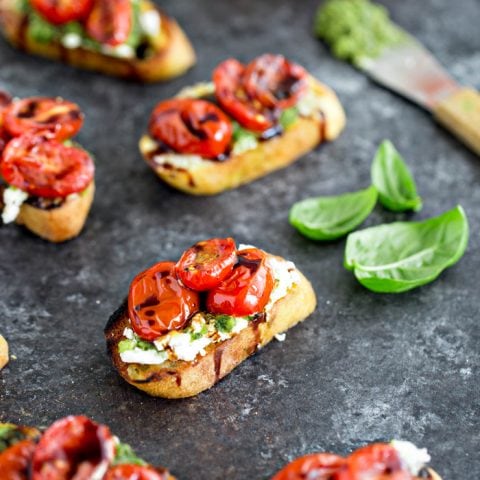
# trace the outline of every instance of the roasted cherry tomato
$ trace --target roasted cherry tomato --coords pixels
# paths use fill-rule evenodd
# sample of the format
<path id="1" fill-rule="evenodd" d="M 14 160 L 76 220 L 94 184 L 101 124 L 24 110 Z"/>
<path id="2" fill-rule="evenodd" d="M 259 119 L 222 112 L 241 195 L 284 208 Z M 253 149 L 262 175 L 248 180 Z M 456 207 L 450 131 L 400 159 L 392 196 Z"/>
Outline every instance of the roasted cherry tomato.
<path id="1" fill-rule="evenodd" d="M 237 258 L 235 241 L 231 238 L 222 239 L 218 238 L 208 240 L 199 242 L 184 252 L 176 266 L 176 271 L 177 275 L 185 286 L 194 290 L 200 291 L 209 290 L 219 285 L 232 271 Z"/>
<path id="2" fill-rule="evenodd" d="M 32 195 L 49 198 L 64 197 L 72 193 L 82 192 L 93 180 L 94 172 L 94 163 L 86 151 L 73 147 L 68 147 L 56 141 L 32 134 L 26 134 L 10 140 L 3 153 L 3 160 L 0 165 L 0 172 L 7 183 L 20 189 Z"/>
<path id="3" fill-rule="evenodd" d="M 253 60 L 246 68 L 243 81 L 243 85 L 248 97 L 258 101 L 265 107 L 285 109 L 295 105 L 299 98 L 307 90 L 307 72 L 299 65 L 288 61 L 281 55 L 265 54 Z"/>
<path id="4" fill-rule="evenodd" d="M 266 254 L 260 250 L 255 248 L 251 248 L 237 252 L 238 262 L 235 266 L 232 272 L 221 284 L 208 292 L 207 299 L 207 311 L 216 314 L 223 314 L 237 316 L 243 316 L 261 312 L 265 307 L 268 302 L 269 298 L 274 286 L 274 278 L 266 259 Z"/>
<path id="5" fill-rule="evenodd" d="M 30 463 L 33 456 L 36 445 L 32 440 L 24 440 L 17 443 L 0 454 L 0 477 L 5 480 L 26 480 L 30 477 L 28 476 Z"/>
<path id="6" fill-rule="evenodd" d="M 168 474 L 159 472 L 154 468 L 150 466 L 143 466 L 137 465 L 125 464 L 112 467 L 108 470 L 103 480 L 168 480 Z"/>
<path id="7" fill-rule="evenodd" d="M 226 115 L 214 104 L 205 100 L 189 99 L 173 99 L 159 103 L 151 115 L 149 130 L 152 136 L 177 152 L 185 154 L 195 154 L 210 158 L 216 158 L 225 153 L 230 143 L 232 136 L 232 124 Z"/>
<path id="8" fill-rule="evenodd" d="M 262 132 L 270 128 L 274 125 L 274 113 L 266 109 L 259 103 L 255 104 L 248 98 L 243 86 L 243 77 L 245 68 L 241 63 L 234 59 L 228 59 L 220 64 L 213 72 L 213 79 L 215 86 L 216 97 L 220 105 L 237 121 L 243 126 L 253 131 Z"/>
<path id="9" fill-rule="evenodd" d="M 333 480 L 333 474 L 339 471 L 345 466 L 346 460 L 342 457 L 337 455 L 326 453 L 317 453 L 300 457 L 289 464 L 274 476 L 271 480 Z"/>
<path id="10" fill-rule="evenodd" d="M 73 21 L 77 21 L 85 19 L 89 13 L 93 5 L 93 0 L 30 0 L 32 7 L 40 13 L 47 21 L 56 25 L 64 24 Z"/>
<path id="11" fill-rule="evenodd" d="M 148 341 L 152 341 L 169 331 L 182 328 L 190 317 L 199 310 L 199 298 L 198 293 L 183 286 L 175 276 L 175 262 L 160 262 L 136 276 L 130 287 L 128 301 L 129 315 L 133 329 L 140 337 Z"/>
<path id="12" fill-rule="evenodd" d="M 34 97 L 21 100 L 15 101 L 6 108 L 4 114 L 4 124 L 7 131 L 13 136 L 18 136 L 28 132 L 42 133 L 60 141 L 65 140 L 75 135 L 80 129 L 83 123 L 83 116 L 78 105 L 60 98 Z"/>
<path id="13" fill-rule="evenodd" d="M 1 156 L 4 149 L 11 138 L 4 128 L 0 125 L 0 162 L 1 160 Z"/>
<path id="14" fill-rule="evenodd" d="M 133 23 L 133 9 L 131 0 L 94 0 L 94 5 L 86 21 L 85 25 L 87 33 L 94 39 L 103 44 L 114 46 L 122 44 L 126 42 L 129 36 Z"/>
<path id="15" fill-rule="evenodd" d="M 403 466 L 397 452 L 394 447 L 388 444 L 378 443 L 360 448 L 351 454 L 346 460 L 346 468 L 335 475 L 335 480 L 413 480 L 415 477 Z"/>
<path id="16" fill-rule="evenodd" d="M 34 452 L 32 466 L 32 480 L 89 480 L 93 478 L 101 478 L 115 456 L 115 441 L 108 427 L 97 424 L 83 416 L 71 416 L 57 421 L 49 428 L 45 432 L 41 438 Z"/>
<path id="17" fill-rule="evenodd" d="M 296 64 L 288 62 L 283 56 L 267 54 L 259 57 L 246 66 L 234 59 L 229 59 L 221 63 L 214 71 L 213 78 L 217 99 L 222 107 L 242 125 L 247 128 L 255 131 L 262 132 L 274 126 L 282 109 L 287 108 L 295 104 L 307 88 L 307 73 L 303 68 Z"/>

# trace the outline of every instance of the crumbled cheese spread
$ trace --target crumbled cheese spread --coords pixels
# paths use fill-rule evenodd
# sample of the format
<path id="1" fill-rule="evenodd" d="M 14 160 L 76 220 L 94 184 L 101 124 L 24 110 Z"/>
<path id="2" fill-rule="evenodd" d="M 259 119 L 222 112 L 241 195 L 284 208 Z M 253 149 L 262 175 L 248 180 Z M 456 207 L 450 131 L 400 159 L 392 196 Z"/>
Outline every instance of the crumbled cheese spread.
<path id="1" fill-rule="evenodd" d="M 153 162 L 157 165 L 161 166 L 166 165 L 170 165 L 173 167 L 181 169 L 191 169 L 197 166 L 202 165 L 205 161 L 201 156 L 197 155 L 186 155 L 171 153 L 165 153 L 153 156 Z"/>
<path id="2" fill-rule="evenodd" d="M 306 117 L 310 117 L 316 115 L 323 110 L 325 101 L 324 97 L 318 94 L 311 88 L 310 88 L 303 97 L 301 97 L 296 106 L 298 113 L 302 116 Z"/>
<path id="3" fill-rule="evenodd" d="M 62 45 L 66 48 L 71 49 L 79 48 L 82 44 L 82 36 L 76 33 L 67 33 L 62 37 L 61 41 Z"/>
<path id="4" fill-rule="evenodd" d="M 176 96 L 180 98 L 202 98 L 212 96 L 215 94 L 215 87 L 213 82 L 200 82 L 193 85 L 187 86 L 180 90 Z"/>
<path id="5" fill-rule="evenodd" d="M 226 315 L 213 315 L 201 312 L 195 315 L 183 330 L 171 331 L 152 342 L 147 342 L 140 339 L 131 328 L 125 328 L 123 334 L 124 340 L 119 343 L 120 357 L 124 363 L 160 364 L 168 360 L 176 360 L 193 361 L 199 356 L 206 356 L 206 349 L 209 345 L 225 341 L 247 328 L 255 316 L 245 317 L 234 317 Z M 268 319 L 268 313 L 276 301 L 287 295 L 289 289 L 298 279 L 294 263 L 268 256 L 268 263 L 275 279 L 275 285 L 265 310 Z M 279 334 L 275 337 L 282 342 L 285 338 L 285 334 Z M 239 249 L 256 248 L 248 245 L 240 245 Z"/>
<path id="6" fill-rule="evenodd" d="M 140 26 L 142 30 L 147 36 L 154 37 L 160 33 L 161 29 L 161 17 L 156 10 L 152 9 L 147 11 L 142 12 L 139 17 Z"/>
<path id="7" fill-rule="evenodd" d="M 26 201 L 28 197 L 27 193 L 15 187 L 9 187 L 4 190 L 3 194 L 3 198 L 4 208 L 2 214 L 2 220 L 5 224 L 14 222 L 18 215 L 20 211 L 22 204 Z"/>
<path id="8" fill-rule="evenodd" d="M 413 476 L 417 476 L 423 467 L 432 459 L 425 448 L 418 448 L 413 443 L 406 441 L 394 440 L 390 443 L 398 453 L 401 462 L 409 471 Z"/>
<path id="9" fill-rule="evenodd" d="M 115 57 L 127 59 L 131 59 L 136 57 L 136 53 L 134 48 L 127 44 L 121 44 L 115 46 L 105 45 L 101 45 L 101 49 L 104 54 L 109 55 Z"/>

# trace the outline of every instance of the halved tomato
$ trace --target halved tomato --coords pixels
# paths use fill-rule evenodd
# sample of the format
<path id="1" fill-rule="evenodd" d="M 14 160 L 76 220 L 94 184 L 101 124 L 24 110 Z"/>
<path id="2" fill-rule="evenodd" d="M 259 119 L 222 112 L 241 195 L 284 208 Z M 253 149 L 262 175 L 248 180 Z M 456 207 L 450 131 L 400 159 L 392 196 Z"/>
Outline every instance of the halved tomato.
<path id="1" fill-rule="evenodd" d="M 394 480 L 413 480 L 414 478 L 408 469 L 404 468 L 397 452 L 394 447 L 388 444 L 378 443 L 366 446 L 355 451 L 346 459 L 346 468 L 340 472 L 335 476 L 335 480 L 385 480 L 389 479 Z"/>
<path id="2" fill-rule="evenodd" d="M 184 154 L 194 154 L 209 158 L 217 158 L 226 152 L 232 137 L 232 125 L 228 117 L 214 104 L 205 100 L 191 99 L 173 99 L 159 103 L 151 115 L 149 126 L 149 131 L 152 136 L 177 152 Z"/>
<path id="3" fill-rule="evenodd" d="M 17 443 L 1 453 L 0 454 L 0 470 L 1 478 L 7 480 L 27 480 L 29 477 L 29 469 L 31 461 L 36 445 L 34 441 L 30 440 L 24 440 Z"/>
<path id="4" fill-rule="evenodd" d="M 280 55 L 265 54 L 255 59 L 246 67 L 235 59 L 229 59 L 223 62 L 214 70 L 213 79 L 217 99 L 221 106 L 236 120 L 244 127 L 253 131 L 262 132 L 274 126 L 278 119 L 281 110 L 294 105 L 307 88 L 307 73 L 301 66 L 290 62 Z"/>
<path id="5" fill-rule="evenodd" d="M 274 476 L 271 480 L 302 480 L 306 479 L 313 480 L 333 480 L 335 473 L 342 469 L 345 465 L 346 461 L 343 457 L 337 455 L 326 453 L 317 453 L 304 456 L 297 459 L 290 463 Z"/>
<path id="6" fill-rule="evenodd" d="M 122 465 L 118 465 L 110 468 L 107 472 L 103 480 L 167 480 L 168 476 L 166 473 L 161 473 L 151 466 L 143 466 L 137 465 L 126 464 Z"/>
<path id="7" fill-rule="evenodd" d="M 49 198 L 64 197 L 72 193 L 82 192 L 93 180 L 94 172 L 94 165 L 92 159 L 86 151 L 73 147 L 68 147 L 55 140 L 49 140 L 42 136 L 31 134 L 26 134 L 10 140 L 3 153 L 3 159 L 0 165 L 0 172 L 7 183 L 20 189 L 32 195 Z"/>
<path id="8" fill-rule="evenodd" d="M 122 44 L 126 42 L 129 36 L 133 23 L 133 9 L 131 0 L 94 0 L 94 5 L 86 21 L 85 26 L 87 33 L 95 40 L 103 44 L 114 46 Z"/>
<path id="9" fill-rule="evenodd" d="M 79 131 L 83 123 L 83 115 L 78 105 L 60 98 L 36 97 L 32 97 L 12 102 L 4 111 L 4 125 L 7 131 L 13 136 L 18 136 L 28 132 L 41 133 L 58 140 L 62 141 L 72 137 Z"/>
<path id="10" fill-rule="evenodd" d="M 55 422 L 45 431 L 34 452 L 32 464 L 32 480 L 60 480 L 101 478 L 115 457 L 115 443 L 114 438 L 107 426 L 98 424 L 83 416 L 70 416 Z"/>
<path id="11" fill-rule="evenodd" d="M 216 314 L 223 314 L 237 316 L 243 316 L 261 312 L 267 304 L 274 286 L 274 278 L 266 259 L 266 254 L 261 250 L 254 248 L 250 248 L 237 252 L 238 262 L 235 266 L 231 274 L 219 285 L 208 292 L 206 303 L 208 312 Z"/>
<path id="12" fill-rule="evenodd" d="M 237 259 L 235 241 L 231 238 L 214 238 L 205 241 L 199 242 L 184 252 L 176 266 L 176 271 L 177 275 L 184 285 L 194 290 L 199 291 L 209 290 L 219 285 L 232 271 Z"/>
<path id="13" fill-rule="evenodd" d="M 89 13 L 93 5 L 93 0 L 29 0 L 32 7 L 36 10 L 49 22 L 56 25 L 64 24 L 73 21 L 79 21 L 84 19 Z"/>
<path id="14" fill-rule="evenodd" d="M 152 341 L 169 331 L 182 328 L 190 317 L 199 310 L 200 301 L 198 293 L 183 286 L 175 276 L 175 262 L 160 262 L 137 275 L 131 283 L 128 299 L 128 306 L 129 316 L 133 330 L 143 339 Z"/>
<path id="15" fill-rule="evenodd" d="M 282 55 L 265 54 L 258 57 L 254 60 L 246 67 L 243 80 L 243 85 L 246 92 L 249 97 L 261 103 L 264 107 L 286 109 L 296 104 L 298 100 L 308 87 L 307 82 L 307 73 L 304 68 L 297 64 L 290 62 Z"/>

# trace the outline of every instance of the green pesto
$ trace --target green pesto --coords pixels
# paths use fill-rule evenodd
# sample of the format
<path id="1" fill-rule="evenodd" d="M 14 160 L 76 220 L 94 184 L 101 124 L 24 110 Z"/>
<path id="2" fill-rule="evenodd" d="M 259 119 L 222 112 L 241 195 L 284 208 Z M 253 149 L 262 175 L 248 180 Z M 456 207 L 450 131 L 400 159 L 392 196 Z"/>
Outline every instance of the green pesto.
<path id="1" fill-rule="evenodd" d="M 351 62 L 360 67 L 363 60 L 380 56 L 385 48 L 401 43 L 407 39 L 406 34 L 390 20 L 388 11 L 382 6 L 366 0 L 329 0 L 317 10 L 314 26 L 314 33 L 329 45 L 334 55 L 340 59 Z"/>
<path id="2" fill-rule="evenodd" d="M 28 35 L 34 40 L 39 43 L 49 43 L 55 40 L 59 35 L 59 30 L 53 25 L 49 23 L 45 20 L 40 15 L 33 11 L 29 12 Z"/>
<path id="3" fill-rule="evenodd" d="M 227 315 L 219 315 L 216 317 L 215 324 L 215 328 L 219 331 L 223 333 L 230 333 L 234 327 L 235 325 L 235 318 L 231 316 Z"/>
<path id="4" fill-rule="evenodd" d="M 0 426 L 0 453 L 8 448 L 21 441 L 25 439 L 24 433 L 17 427 L 13 425 L 9 424 L 5 424 Z"/>
<path id="5" fill-rule="evenodd" d="M 288 129 L 291 126 L 297 121 L 299 115 L 298 110 L 296 107 L 291 107 L 282 111 L 280 117 L 279 122 L 283 129 L 284 130 Z"/>
<path id="6" fill-rule="evenodd" d="M 116 448 L 116 454 L 113 463 L 114 465 L 131 464 L 139 465 L 143 466 L 148 464 L 136 455 L 136 454 L 130 446 L 130 445 L 123 443 L 119 443 Z"/>
<path id="7" fill-rule="evenodd" d="M 200 331 L 191 333 L 191 340 L 194 341 L 199 339 L 206 335 L 208 333 L 208 329 L 206 325 L 203 325 L 202 329 Z"/>

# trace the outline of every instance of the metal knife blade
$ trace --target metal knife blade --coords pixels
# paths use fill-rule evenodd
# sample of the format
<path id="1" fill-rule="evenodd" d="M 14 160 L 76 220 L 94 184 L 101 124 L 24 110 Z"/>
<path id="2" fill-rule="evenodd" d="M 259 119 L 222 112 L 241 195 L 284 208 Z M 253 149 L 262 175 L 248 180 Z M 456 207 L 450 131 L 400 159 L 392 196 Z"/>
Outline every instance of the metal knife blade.
<path id="1" fill-rule="evenodd" d="M 373 79 L 380 84 L 396 92 L 430 111 L 436 103 L 457 91 L 460 87 L 427 49 L 415 39 L 404 31 L 405 41 L 397 45 L 387 48 L 378 58 L 363 58 L 357 66 L 364 71 Z"/>

